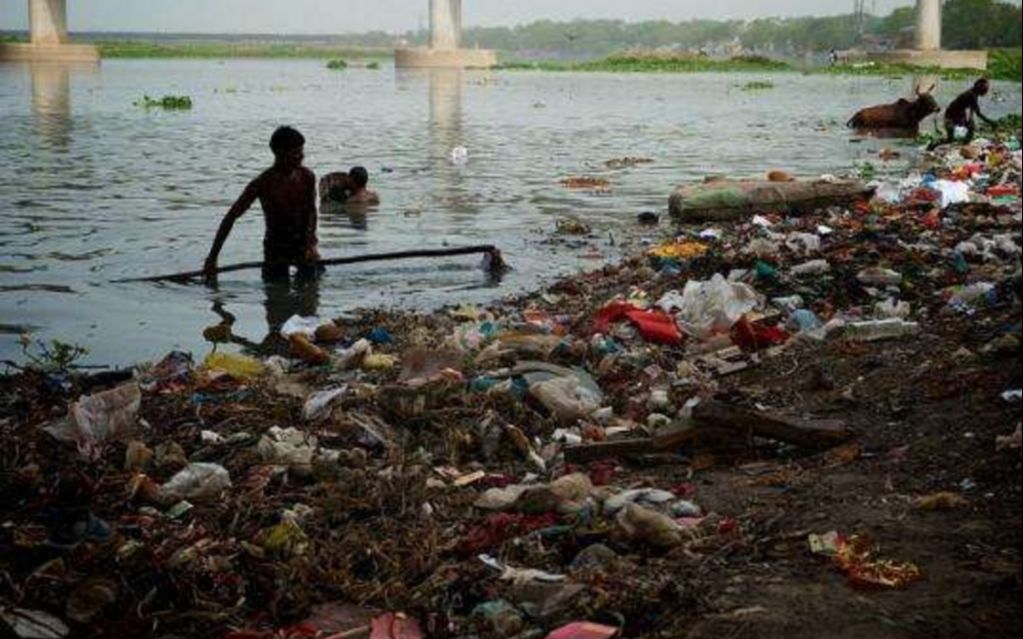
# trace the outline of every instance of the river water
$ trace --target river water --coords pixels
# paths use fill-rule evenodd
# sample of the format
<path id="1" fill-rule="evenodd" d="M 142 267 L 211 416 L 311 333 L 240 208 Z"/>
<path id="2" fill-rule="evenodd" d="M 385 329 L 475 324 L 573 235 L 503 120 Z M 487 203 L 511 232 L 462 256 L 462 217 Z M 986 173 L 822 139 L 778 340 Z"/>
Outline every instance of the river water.
<path id="1" fill-rule="evenodd" d="M 354 68 L 334 73 L 317 60 L 113 61 L 94 67 L 0 65 L 0 359 L 22 360 L 18 335 L 80 343 L 90 350 L 89 363 L 114 366 L 158 357 L 174 348 L 204 353 L 202 328 L 233 317 L 235 334 L 255 344 L 263 342 L 270 326 L 296 311 L 336 317 L 356 307 L 394 306 L 427 309 L 443 304 L 483 303 L 598 264 L 616 255 L 610 237 L 628 235 L 639 211 L 663 211 L 673 186 L 711 174 L 749 177 L 779 167 L 801 175 L 842 172 L 873 158 L 879 143 L 853 141 L 841 125 L 858 106 L 888 101 L 906 92 L 908 80 L 820 76 L 720 74 L 673 75 L 504 72 L 411 72 Z M 487 280 L 475 257 L 331 268 L 315 290 L 265 290 L 256 271 L 223 276 L 217 291 L 198 285 L 111 284 L 110 280 L 200 268 L 220 218 L 248 182 L 272 161 L 266 143 L 275 126 L 296 125 L 307 136 L 306 164 L 318 174 L 365 165 L 383 206 L 363 216 L 328 210 L 320 214 L 320 245 L 323 256 L 496 243 L 515 269 L 500 282 Z M 221 264 L 261 259 L 262 218 L 258 205 L 236 227 L 221 256 Z M 574 216 L 597 230 L 597 239 L 574 246 L 550 241 L 556 220 Z M 142 95 L 191 95 L 194 109 L 174 113 L 133 106 Z M 610 179 L 611 192 L 572 191 L 559 186 L 559 179 L 580 174 Z M 989 110 L 993 116 L 1019 110 L 1020 84 L 1005 84 Z M 623 156 L 649 157 L 655 163 L 612 170 L 604 162 Z M 744 92 L 741 85 L 768 78 L 774 89 Z M 961 87 L 950 83 L 937 90 L 943 104 Z M 451 162 L 456 146 L 469 150 L 464 166 Z"/>

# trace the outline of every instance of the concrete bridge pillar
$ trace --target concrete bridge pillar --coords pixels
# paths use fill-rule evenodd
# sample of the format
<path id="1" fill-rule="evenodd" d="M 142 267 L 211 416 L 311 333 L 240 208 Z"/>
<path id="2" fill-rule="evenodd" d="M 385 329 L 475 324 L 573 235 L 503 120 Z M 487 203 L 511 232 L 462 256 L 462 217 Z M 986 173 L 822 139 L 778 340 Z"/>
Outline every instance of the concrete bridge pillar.
<path id="1" fill-rule="evenodd" d="M 67 0 L 28 0 L 30 39 L 29 43 L 0 43 L 0 61 L 81 62 L 92 64 L 98 62 L 100 58 L 98 49 L 92 45 L 71 43 L 68 36 Z"/>
<path id="2" fill-rule="evenodd" d="M 397 68 L 488 68 L 496 65 L 497 57 L 495 52 L 481 49 L 465 49 L 461 47 L 462 31 L 462 0 L 430 0 L 430 31 L 429 46 L 425 48 L 398 49 L 395 54 L 395 63 Z"/>
<path id="3" fill-rule="evenodd" d="M 461 0 L 430 0 L 430 21 L 431 29 L 430 48 L 436 50 L 454 50 L 460 47 L 462 23 L 461 14 Z"/>
<path id="4" fill-rule="evenodd" d="M 30 42 L 34 45 L 59 45 L 68 43 L 67 20 L 67 0 L 29 0 Z"/>
<path id="5" fill-rule="evenodd" d="M 942 5 L 941 0 L 917 0 L 916 50 L 927 52 L 941 50 L 942 38 Z"/>

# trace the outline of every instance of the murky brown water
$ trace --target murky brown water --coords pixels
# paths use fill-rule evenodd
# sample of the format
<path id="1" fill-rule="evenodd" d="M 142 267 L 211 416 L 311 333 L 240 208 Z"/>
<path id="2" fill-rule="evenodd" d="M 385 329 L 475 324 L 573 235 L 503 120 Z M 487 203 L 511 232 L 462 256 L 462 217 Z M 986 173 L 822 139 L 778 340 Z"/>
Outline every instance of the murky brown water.
<path id="1" fill-rule="evenodd" d="M 877 145 L 851 142 L 842 124 L 857 106 L 889 100 L 907 91 L 908 81 L 773 74 L 774 90 L 747 92 L 738 88 L 760 75 L 633 75 L 520 73 L 397 73 L 392 69 L 331 72 L 317 61 L 115 61 L 94 69 L 0 64 L 0 358 L 20 359 L 17 337 L 21 332 L 78 342 L 90 348 L 92 363 L 116 365 L 159 356 L 173 347 L 203 352 L 201 329 L 227 313 L 237 318 L 235 332 L 258 344 L 266 337 L 268 322 L 301 310 L 332 316 L 357 306 L 384 305 L 425 308 L 447 303 L 486 301 L 595 264 L 594 257 L 615 255 L 607 234 L 631 227 L 638 211 L 663 209 L 674 185 L 709 174 L 751 175 L 779 167 L 806 175 L 845 171 Z M 384 206 L 364 218 L 328 211 L 321 215 L 321 251 L 325 256 L 480 243 L 499 244 L 516 270 L 499 284 L 487 281 L 474 258 L 348 267 L 331 270 L 315 291 L 266 290 L 254 272 L 225 276 L 216 292 L 200 286 L 109 284 L 112 279 L 200 268 L 221 216 L 249 180 L 271 162 L 266 139 L 277 124 L 297 125 L 308 137 L 307 164 L 319 174 L 361 164 L 370 168 L 372 185 L 384 196 Z M 238 224 L 220 259 L 224 263 L 260 259 L 262 222 L 258 207 Z M 575 215 L 601 232 L 595 246 L 568 247 L 547 242 L 557 218 Z M 188 112 L 145 111 L 132 105 L 143 94 L 190 94 L 196 106 Z M 603 195 L 562 189 L 558 179 L 581 174 L 610 178 L 614 191 Z M 998 86 L 1006 100 L 988 108 L 994 116 L 1020 109 L 1020 84 Z M 621 156 L 646 156 L 655 164 L 609 170 L 604 161 Z M 467 165 L 453 166 L 450 152 L 461 145 L 470 151 Z M 943 103 L 960 87 L 948 84 L 939 90 Z"/>

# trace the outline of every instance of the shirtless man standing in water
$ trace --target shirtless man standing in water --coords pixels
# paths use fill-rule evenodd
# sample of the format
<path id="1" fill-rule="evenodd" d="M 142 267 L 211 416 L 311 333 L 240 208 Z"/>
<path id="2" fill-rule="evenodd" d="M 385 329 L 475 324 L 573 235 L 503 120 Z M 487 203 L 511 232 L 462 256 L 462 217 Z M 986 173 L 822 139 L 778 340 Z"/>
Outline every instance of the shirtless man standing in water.
<path id="1" fill-rule="evenodd" d="M 317 274 L 317 238 L 316 181 L 314 173 L 302 165 L 305 139 L 298 131 L 290 127 L 280 127 L 271 136 L 270 147 L 275 157 L 274 164 L 251 182 L 227 213 L 221 223 L 204 267 L 208 281 L 215 281 L 219 254 L 235 223 L 258 198 L 263 209 L 265 222 L 263 279 L 268 281 L 288 279 L 290 266 L 295 266 L 301 278 Z"/>

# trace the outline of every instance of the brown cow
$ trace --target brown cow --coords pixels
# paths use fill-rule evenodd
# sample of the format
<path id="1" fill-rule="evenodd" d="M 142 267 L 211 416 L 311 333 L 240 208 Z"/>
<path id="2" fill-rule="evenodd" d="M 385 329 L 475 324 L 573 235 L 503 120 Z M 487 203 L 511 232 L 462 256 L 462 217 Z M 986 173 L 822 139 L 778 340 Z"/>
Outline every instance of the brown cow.
<path id="1" fill-rule="evenodd" d="M 900 99 L 894 104 L 883 105 L 866 108 L 858 112 L 848 121 L 847 126 L 856 130 L 873 132 L 882 131 L 898 132 L 904 135 L 915 137 L 919 132 L 919 126 L 922 121 L 929 116 L 941 112 L 941 108 L 931 94 L 934 88 L 933 84 L 927 91 L 921 91 L 917 88 L 917 96 L 915 100 Z"/>

